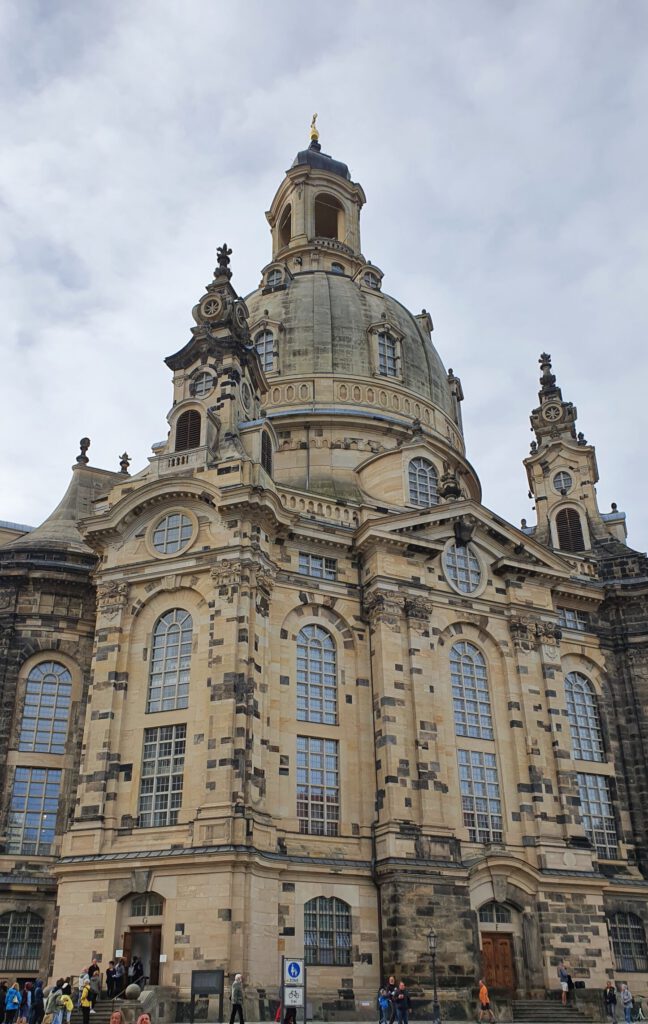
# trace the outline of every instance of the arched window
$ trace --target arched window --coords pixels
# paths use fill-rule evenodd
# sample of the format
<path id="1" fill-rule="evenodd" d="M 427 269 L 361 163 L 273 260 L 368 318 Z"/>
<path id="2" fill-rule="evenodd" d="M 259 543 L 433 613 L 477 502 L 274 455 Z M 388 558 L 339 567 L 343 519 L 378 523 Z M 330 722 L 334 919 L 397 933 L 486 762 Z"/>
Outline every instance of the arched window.
<path id="1" fill-rule="evenodd" d="M 176 425 L 176 436 L 175 451 L 183 451 L 200 446 L 201 430 L 201 416 L 196 410 L 188 410 L 181 414 Z"/>
<path id="2" fill-rule="evenodd" d="M 149 892 L 133 896 L 131 900 L 131 906 L 130 917 L 145 917 L 162 916 L 164 901 L 162 896 L 154 892 Z"/>
<path id="3" fill-rule="evenodd" d="M 418 506 L 427 507 L 438 503 L 438 476 L 434 465 L 426 459 L 420 457 L 410 460 L 408 469 L 409 485 L 409 501 Z"/>
<path id="4" fill-rule="evenodd" d="M 18 747 L 19 751 L 29 751 L 48 754 L 63 754 L 65 750 L 71 701 L 72 682 L 70 672 L 60 663 L 49 661 L 36 665 L 30 672 L 26 682 L 25 698 Z"/>
<path id="5" fill-rule="evenodd" d="M 641 972 L 648 971 L 648 950 L 644 926 L 640 918 L 633 913 L 617 912 L 610 917 L 609 927 L 616 967 L 616 971 Z"/>
<path id="6" fill-rule="evenodd" d="M 283 282 L 283 273 L 279 268 L 274 268 L 267 274 L 266 281 L 266 287 L 271 288 L 278 288 Z"/>
<path id="7" fill-rule="evenodd" d="M 580 515 L 575 509 L 568 508 L 559 510 L 556 516 L 556 526 L 559 548 L 566 551 L 575 552 L 584 551 L 585 545 Z"/>
<path id="8" fill-rule="evenodd" d="M 274 367 L 274 338 L 273 333 L 269 330 L 261 330 L 255 337 L 255 347 L 262 369 L 266 372 L 271 372 Z"/>
<path id="9" fill-rule="evenodd" d="M 397 376 L 397 343 L 395 338 L 390 334 L 386 332 L 380 332 L 378 335 L 378 370 L 381 375 L 392 376 Z"/>
<path id="10" fill-rule="evenodd" d="M 494 739 L 488 685 L 486 663 L 482 653 L 471 643 L 463 641 L 453 645 L 450 654 L 450 666 L 456 735 L 466 736 L 490 740 Z"/>
<path id="11" fill-rule="evenodd" d="M 307 965 L 332 966 L 351 965 L 352 930 L 350 905 L 337 898 L 318 897 L 308 901 L 304 907 L 304 937 L 305 961 Z"/>
<path id="12" fill-rule="evenodd" d="M 369 271 L 363 275 L 363 280 L 366 285 L 371 288 L 377 290 L 380 288 L 380 280 L 377 274 L 373 272 Z"/>
<path id="13" fill-rule="evenodd" d="M 279 243 L 281 247 L 287 246 L 290 242 L 292 234 L 291 225 L 291 206 L 289 203 L 281 214 L 279 229 Z"/>
<path id="14" fill-rule="evenodd" d="M 147 708 L 147 712 L 158 712 L 188 707 L 189 681 L 192 639 L 192 616 L 184 609 L 173 609 L 162 615 L 156 623 L 153 632 Z"/>
<path id="15" fill-rule="evenodd" d="M 262 467 L 269 476 L 272 476 L 272 445 L 270 437 L 268 433 L 264 431 L 261 438 L 261 463 Z"/>
<path id="16" fill-rule="evenodd" d="M 494 923 L 507 924 L 511 923 L 511 911 L 506 905 L 496 902 L 491 902 L 481 907 L 479 911 L 479 921 L 482 923 Z"/>
<path id="17" fill-rule="evenodd" d="M 343 242 L 343 209 L 341 204 L 333 195 L 323 193 L 318 195 L 315 201 L 315 236 L 321 238 L 332 238 Z"/>
<path id="18" fill-rule="evenodd" d="M 30 911 L 23 912 L 13 911 L 0 915 L 0 971 L 37 971 L 40 965 L 40 958 L 42 943 L 44 922 L 40 916 Z"/>
<path id="19" fill-rule="evenodd" d="M 336 261 L 331 264 L 331 271 L 336 274 L 344 274 L 344 266 Z"/>
<path id="20" fill-rule="evenodd" d="M 328 631 L 318 625 L 308 625 L 300 630 L 297 640 L 297 720 L 307 721 L 337 725 L 337 682 L 336 647 L 332 636 Z"/>
<path id="21" fill-rule="evenodd" d="M 604 750 L 600 720 L 594 689 L 587 677 L 578 672 L 570 672 L 565 678 L 565 691 L 572 743 L 572 754 L 577 759 L 600 762 L 604 761 Z"/>

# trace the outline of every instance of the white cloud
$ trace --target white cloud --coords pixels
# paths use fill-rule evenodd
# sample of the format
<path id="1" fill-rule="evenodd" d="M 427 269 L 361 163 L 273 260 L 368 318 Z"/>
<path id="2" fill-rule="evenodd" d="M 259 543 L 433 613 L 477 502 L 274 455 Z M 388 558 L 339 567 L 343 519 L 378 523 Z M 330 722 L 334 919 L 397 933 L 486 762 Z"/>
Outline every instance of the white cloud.
<path id="1" fill-rule="evenodd" d="M 6 422 L 0 469 L 4 485 L 0 517 L 36 524 L 63 494 L 81 435 L 92 436 L 92 463 L 116 468 L 125 447 L 141 467 L 153 442 L 165 435 L 171 388 L 163 358 L 186 342 L 191 309 L 211 275 L 217 245 L 225 239 L 234 247 L 234 283 L 243 294 L 255 287 L 270 250 L 264 212 L 295 152 L 305 144 L 311 113 L 318 109 L 324 149 L 347 162 L 369 197 L 363 217 L 363 250 L 386 273 L 385 288 L 414 310 L 430 308 L 435 324 L 434 340 L 445 363 L 463 378 L 468 455 L 481 476 L 486 503 L 514 522 L 531 516 L 522 459 L 529 449 L 528 416 L 537 396 L 537 354 L 550 350 L 564 395 L 579 407 L 579 427 L 598 447 L 601 507 L 615 499 L 629 514 L 632 543 L 643 549 L 648 538 L 648 505 L 642 471 L 648 412 L 644 395 L 648 232 L 643 178 L 648 70 L 645 52 L 646 7 L 603 2 L 475 3 L 330 3 L 321 9 L 291 1 L 276 5 L 154 1 L 56 5 L 13 1 L 0 12 L 0 132 L 0 243 L 2 311 L 0 401 Z"/>

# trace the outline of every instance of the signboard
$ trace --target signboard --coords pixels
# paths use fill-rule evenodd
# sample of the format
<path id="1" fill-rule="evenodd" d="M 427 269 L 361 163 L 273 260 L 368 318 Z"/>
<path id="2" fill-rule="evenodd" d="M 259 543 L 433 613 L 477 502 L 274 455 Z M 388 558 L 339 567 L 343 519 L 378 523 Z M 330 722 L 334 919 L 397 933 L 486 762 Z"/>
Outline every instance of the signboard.
<path id="1" fill-rule="evenodd" d="M 287 986 L 302 986 L 304 981 L 304 959 L 292 958 L 284 960 L 284 984 Z M 301 1004 L 291 1004 L 293 1005 L 302 1005 Z"/>
<path id="2" fill-rule="evenodd" d="M 301 987 L 286 986 L 284 989 L 284 1005 L 287 1007 L 299 1007 L 303 1006 L 303 988 Z"/>

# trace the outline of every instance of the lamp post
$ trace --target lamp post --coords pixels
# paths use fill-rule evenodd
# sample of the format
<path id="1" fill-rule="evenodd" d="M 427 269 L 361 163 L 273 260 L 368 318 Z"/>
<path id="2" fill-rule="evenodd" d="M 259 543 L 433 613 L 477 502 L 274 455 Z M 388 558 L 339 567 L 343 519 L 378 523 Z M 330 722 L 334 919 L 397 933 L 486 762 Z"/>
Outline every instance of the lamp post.
<path id="1" fill-rule="evenodd" d="M 433 1024 L 441 1024 L 441 1019 L 440 1006 L 438 1001 L 436 969 L 437 933 L 432 929 L 428 934 L 427 939 L 429 952 L 431 957 L 432 965 L 433 991 Z"/>

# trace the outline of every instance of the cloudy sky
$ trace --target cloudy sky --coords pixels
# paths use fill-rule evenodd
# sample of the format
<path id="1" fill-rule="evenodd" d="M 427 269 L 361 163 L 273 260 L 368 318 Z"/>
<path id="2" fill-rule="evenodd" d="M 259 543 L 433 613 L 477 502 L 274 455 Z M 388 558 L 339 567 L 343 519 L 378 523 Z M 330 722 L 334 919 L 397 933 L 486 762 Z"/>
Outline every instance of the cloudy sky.
<path id="1" fill-rule="evenodd" d="M 0 518 L 37 525 L 60 500 L 82 435 L 92 437 L 92 464 L 118 469 L 118 455 L 127 448 L 136 470 L 144 466 L 152 443 L 164 437 L 172 389 L 163 358 L 188 340 L 192 306 L 210 279 L 217 245 L 226 239 L 233 248 L 234 284 L 242 295 L 256 287 L 271 246 L 264 212 L 297 150 L 307 144 L 310 116 L 317 109 L 323 149 L 347 163 L 368 194 L 363 216 L 363 253 L 385 271 L 384 288 L 414 310 L 431 310 L 440 357 L 463 379 L 467 454 L 481 475 L 485 504 L 513 522 L 533 517 L 522 460 L 529 450 L 529 411 L 536 402 L 539 352 L 550 351 L 564 395 L 578 406 L 578 427 L 598 447 L 600 508 L 615 500 L 628 514 L 631 544 L 648 548 L 648 493 L 643 454 L 648 425 L 648 221 L 647 204 L 648 4 L 610 0 L 441 2 L 437 0 L 330 0 L 325 4 L 256 2 L 4 0 L 0 8 L 0 333 L 1 375 Z"/>

